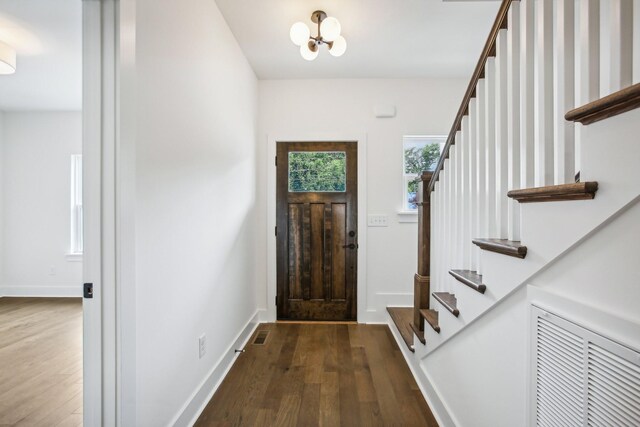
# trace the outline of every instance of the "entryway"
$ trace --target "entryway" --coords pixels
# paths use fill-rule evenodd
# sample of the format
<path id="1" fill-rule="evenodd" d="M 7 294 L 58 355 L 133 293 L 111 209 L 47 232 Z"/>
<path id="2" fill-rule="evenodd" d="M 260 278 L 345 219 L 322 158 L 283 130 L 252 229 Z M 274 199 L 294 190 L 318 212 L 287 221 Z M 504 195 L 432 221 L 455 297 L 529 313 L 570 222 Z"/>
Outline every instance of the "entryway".
<path id="1" fill-rule="evenodd" d="M 277 319 L 282 320 L 356 320 L 357 314 L 356 292 L 357 274 L 358 228 L 357 198 L 358 180 L 357 165 L 357 142 L 277 142 L 276 210 L 277 264 Z"/>

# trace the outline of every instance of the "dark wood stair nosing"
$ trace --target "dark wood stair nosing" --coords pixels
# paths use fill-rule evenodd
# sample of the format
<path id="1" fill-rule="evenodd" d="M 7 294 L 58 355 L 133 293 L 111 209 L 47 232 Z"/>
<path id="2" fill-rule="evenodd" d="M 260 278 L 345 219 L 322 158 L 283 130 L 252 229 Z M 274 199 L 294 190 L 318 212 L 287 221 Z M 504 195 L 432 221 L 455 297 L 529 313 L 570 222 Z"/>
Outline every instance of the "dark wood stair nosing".
<path id="1" fill-rule="evenodd" d="M 415 335 L 418 339 L 423 345 L 427 343 L 426 342 L 425 335 L 423 329 L 422 331 L 417 328 L 413 322 L 409 324 L 411 325 L 410 326 Z"/>
<path id="2" fill-rule="evenodd" d="M 460 282 L 482 294 L 484 294 L 486 290 L 486 285 L 482 283 L 482 275 L 478 275 L 475 271 L 465 270 L 450 270 L 449 273 L 451 275 Z M 479 279 L 474 280 L 475 276 L 479 277 Z"/>
<path id="3" fill-rule="evenodd" d="M 435 299 L 441 304 L 452 314 L 456 317 L 458 317 L 460 313 L 459 309 L 457 307 L 457 301 L 454 294 L 446 293 L 448 292 L 433 292 L 432 294 Z"/>
<path id="4" fill-rule="evenodd" d="M 579 182 L 568 184 L 512 190 L 507 193 L 507 196 L 521 203 L 531 203 L 548 202 L 565 201 L 588 200 L 594 199 L 598 188 L 598 182 L 593 181 L 589 182 Z"/>
<path id="5" fill-rule="evenodd" d="M 428 309 L 421 309 L 420 312 L 421 315 L 429 324 L 435 332 L 440 333 L 440 327 L 438 323 L 438 312 L 434 310 Z"/>
<path id="6" fill-rule="evenodd" d="M 511 241 L 504 239 L 491 239 L 477 238 L 472 240 L 473 244 L 478 245 L 481 249 L 506 255 L 523 259 L 526 257 L 527 251 L 527 247 L 523 245 L 518 241 Z"/>
<path id="7" fill-rule="evenodd" d="M 565 119 L 568 121 L 579 122 L 586 125 L 615 116 L 640 107 L 640 83 L 635 84 L 570 111 L 565 114 Z"/>
<path id="8" fill-rule="evenodd" d="M 410 326 L 413 322 L 413 308 L 405 307 L 387 307 L 387 311 L 394 323 L 400 335 L 410 351 L 415 352 L 413 340 L 413 331 Z M 412 314 L 408 314 L 410 310 Z M 406 333 L 410 331 L 410 334 Z"/>

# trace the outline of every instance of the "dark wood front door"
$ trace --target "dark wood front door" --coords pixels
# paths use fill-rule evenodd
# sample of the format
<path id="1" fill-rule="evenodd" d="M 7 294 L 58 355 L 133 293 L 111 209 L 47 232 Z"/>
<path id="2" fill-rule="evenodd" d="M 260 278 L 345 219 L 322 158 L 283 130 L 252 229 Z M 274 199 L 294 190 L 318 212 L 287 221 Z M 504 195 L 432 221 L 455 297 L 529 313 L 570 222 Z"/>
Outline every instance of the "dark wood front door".
<path id="1" fill-rule="evenodd" d="M 358 237 L 357 222 L 357 142 L 277 142 L 277 188 L 276 192 L 277 242 L 277 307 L 278 319 L 301 320 L 356 320 L 357 244 Z"/>

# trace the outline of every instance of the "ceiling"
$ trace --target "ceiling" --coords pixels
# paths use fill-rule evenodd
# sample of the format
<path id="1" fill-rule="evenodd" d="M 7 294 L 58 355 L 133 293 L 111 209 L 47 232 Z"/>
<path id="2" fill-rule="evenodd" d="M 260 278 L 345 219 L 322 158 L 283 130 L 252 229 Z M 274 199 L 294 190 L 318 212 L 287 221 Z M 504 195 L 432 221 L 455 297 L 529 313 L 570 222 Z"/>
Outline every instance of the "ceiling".
<path id="1" fill-rule="evenodd" d="M 82 87 L 82 0 L 0 0 L 0 40 L 14 47 L 17 52 L 17 72 L 11 75 L 0 75 L 0 111 L 47 110 L 81 110 Z"/>
<path id="2" fill-rule="evenodd" d="M 215 0 L 259 79 L 354 78 L 469 77 L 474 68 L 500 5 L 499 1 L 385 0 Z M 315 9 L 320 9 L 339 20 L 348 45 L 345 55 L 336 59 L 323 50 L 314 62 L 305 61 L 289 38 L 289 29 L 294 22 L 303 21 L 311 27 L 310 15 Z"/>

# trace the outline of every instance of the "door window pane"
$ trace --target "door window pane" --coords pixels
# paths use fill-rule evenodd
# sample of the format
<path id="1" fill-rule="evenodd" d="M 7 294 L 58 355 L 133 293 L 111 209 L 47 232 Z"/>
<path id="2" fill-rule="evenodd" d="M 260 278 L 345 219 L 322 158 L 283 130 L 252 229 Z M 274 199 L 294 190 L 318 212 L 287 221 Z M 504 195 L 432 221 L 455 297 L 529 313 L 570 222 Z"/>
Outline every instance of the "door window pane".
<path id="1" fill-rule="evenodd" d="M 346 152 L 290 152 L 288 159 L 288 167 L 289 173 L 288 188 L 289 192 L 346 192 Z"/>

